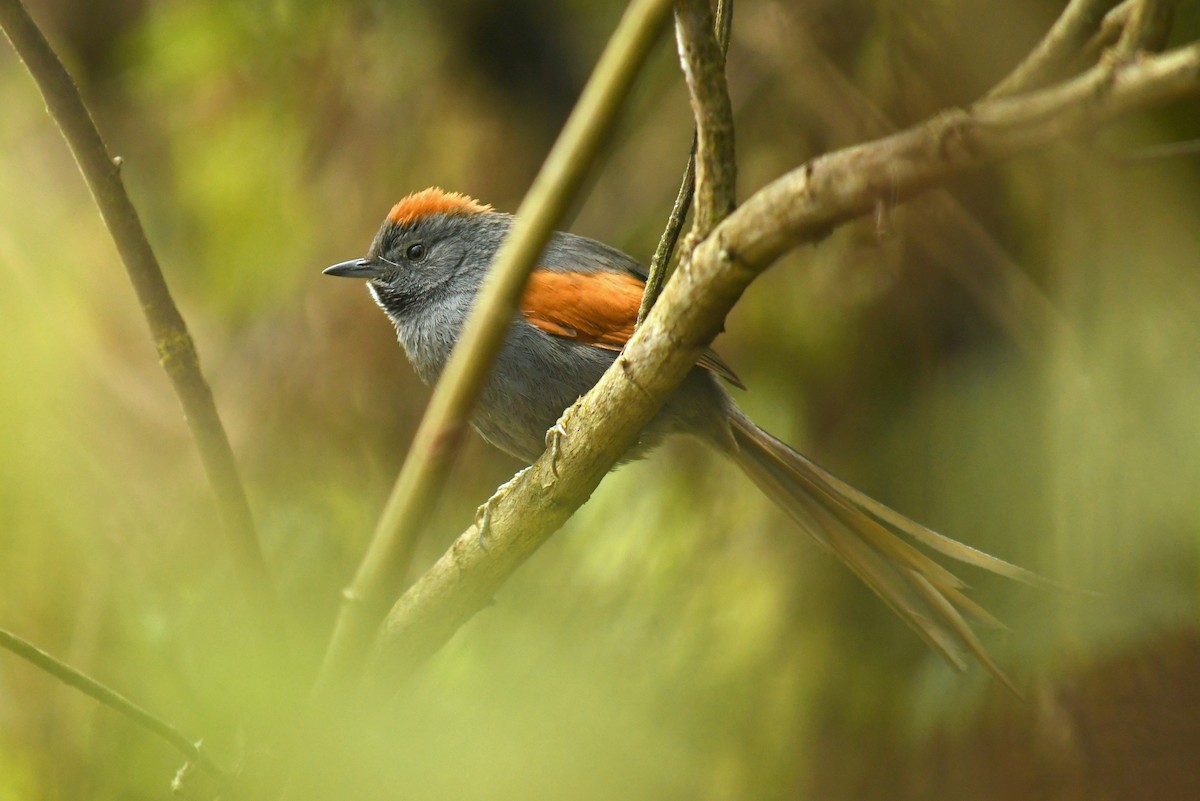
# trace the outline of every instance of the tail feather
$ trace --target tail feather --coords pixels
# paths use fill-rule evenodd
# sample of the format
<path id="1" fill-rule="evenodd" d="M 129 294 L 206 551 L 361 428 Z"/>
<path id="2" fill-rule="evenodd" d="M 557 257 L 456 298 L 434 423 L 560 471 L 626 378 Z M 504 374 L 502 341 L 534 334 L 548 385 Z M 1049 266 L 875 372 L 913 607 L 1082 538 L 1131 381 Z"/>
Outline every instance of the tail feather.
<path id="1" fill-rule="evenodd" d="M 842 524 L 811 495 L 796 492 L 774 473 L 755 460 L 745 460 L 742 464 L 743 469 L 762 490 L 806 530 L 810 532 L 836 555 L 932 648 L 942 654 L 946 660 L 962 671 L 966 666 L 961 649 L 945 631 L 920 611 L 920 599 L 902 583 L 900 574 L 888 559 L 848 532 Z"/>
<path id="2" fill-rule="evenodd" d="M 1018 698 L 1023 698 L 1022 694 L 1015 685 L 993 660 L 978 637 L 951 602 L 922 575 L 909 569 L 908 574 L 917 588 L 933 608 L 938 611 L 939 616 L 950 626 L 954 633 L 977 660 L 1007 689 Z"/>
<path id="3" fill-rule="evenodd" d="M 914 540 L 952 559 L 1034 586 L 1057 589 L 1058 585 L 1035 573 L 957 541 L 915 522 L 867 495 L 829 472 L 760 429 L 756 429 L 771 440 L 772 444 L 786 449 L 793 464 L 822 485 L 829 495 L 843 498 L 880 522 L 910 537 Z"/>
<path id="4" fill-rule="evenodd" d="M 907 573 L 897 573 L 894 566 L 878 553 L 871 550 L 864 541 L 855 537 L 854 533 L 836 524 L 829 534 L 835 552 L 850 569 L 927 643 L 958 670 L 965 671 L 967 666 L 960 645 L 949 630 L 921 608 L 911 589 L 900 581 L 909 578 Z"/>
<path id="5" fill-rule="evenodd" d="M 1006 629 L 1005 625 L 964 594 L 965 582 L 896 534 L 907 535 L 917 543 L 962 562 L 1037 586 L 1051 584 L 1036 574 L 941 535 L 906 518 L 835 477 L 761 429 L 737 411 L 731 417 L 735 459 L 753 481 L 805 529 L 826 545 L 925 641 L 959 669 L 965 669 L 964 652 L 969 652 L 1002 685 L 1020 697 L 1015 685 L 994 662 L 962 614 L 990 627 Z"/>
<path id="6" fill-rule="evenodd" d="M 903 563 L 930 579 L 939 587 L 959 589 L 965 588 L 966 584 L 947 569 L 906 542 L 899 538 L 871 519 L 863 520 L 860 515 L 855 516 L 851 510 L 850 514 L 838 516 L 844 524 L 856 530 L 867 542 L 896 563 Z"/>
<path id="7" fill-rule="evenodd" d="M 954 606 L 964 612 L 978 623 L 989 628 L 1011 634 L 1013 630 L 1006 624 L 997 618 L 976 602 L 957 589 L 942 587 L 941 592 Z"/>

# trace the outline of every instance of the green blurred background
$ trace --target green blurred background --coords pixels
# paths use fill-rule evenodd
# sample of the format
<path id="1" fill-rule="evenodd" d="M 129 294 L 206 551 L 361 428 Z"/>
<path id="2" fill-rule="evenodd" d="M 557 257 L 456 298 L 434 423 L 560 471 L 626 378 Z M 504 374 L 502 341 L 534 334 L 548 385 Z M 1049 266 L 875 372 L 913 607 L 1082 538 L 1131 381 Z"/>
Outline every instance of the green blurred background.
<path id="1" fill-rule="evenodd" d="M 883 501 L 938 529 L 1089 593 L 1046 593 L 971 573 L 977 597 L 1015 629 L 987 642 L 1030 697 L 1019 705 L 976 670 L 958 675 L 728 465 L 686 440 L 619 471 L 385 711 L 389 722 L 342 737 L 328 762 L 324 797 L 442 799 L 1194 798 L 1200 796 L 1200 634 L 1197 630 L 1200 449 L 1200 157 L 1134 162 L 1127 155 L 1150 144 L 1200 136 L 1200 107 L 1192 100 L 960 180 L 946 193 L 878 213 L 784 259 L 750 289 L 716 346 L 753 389 L 737 399 L 760 423 Z M 238 456 L 271 565 L 295 624 L 296 675 L 281 676 L 247 660 L 249 629 L 199 462 L 109 237 L 40 96 L 6 44 L 0 58 L 0 622 L 206 740 L 226 765 L 253 751 L 254 735 L 239 724 L 257 697 L 309 679 L 337 607 L 428 398 L 362 286 L 320 276 L 323 266 L 363 254 L 386 209 L 405 192 L 435 184 L 514 210 L 621 12 L 620 3 L 96 0 L 27 0 L 31 11 L 71 69 L 114 153 L 194 336 Z M 1061 7 L 1051 0 L 821 0 L 743 3 L 736 10 L 729 74 L 737 119 L 741 198 L 814 154 L 875 135 L 861 103 L 904 125 L 975 98 L 1027 52 Z M 162 798 L 180 758 L 158 741 L 9 655 L 0 652 L 0 799 Z M 648 259 L 672 201 L 692 128 L 672 43 L 663 38 L 570 226 Z M 471 439 L 416 559 L 428 566 L 519 464 Z M 1173 41 L 1197 37 L 1196 3 L 1183 3 Z"/>

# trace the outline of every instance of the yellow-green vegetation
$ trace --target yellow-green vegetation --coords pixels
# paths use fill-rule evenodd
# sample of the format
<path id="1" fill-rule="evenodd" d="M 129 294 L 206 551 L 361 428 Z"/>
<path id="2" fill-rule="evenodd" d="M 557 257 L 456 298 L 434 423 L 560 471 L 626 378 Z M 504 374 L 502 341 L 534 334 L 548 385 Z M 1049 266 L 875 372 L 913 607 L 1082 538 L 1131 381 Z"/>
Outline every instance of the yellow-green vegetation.
<path id="1" fill-rule="evenodd" d="M 1076 591 L 1055 594 L 964 571 L 976 597 L 1014 630 L 984 634 L 989 650 L 1032 699 L 1021 707 L 977 669 L 959 676 L 734 470 L 687 440 L 613 473 L 567 526 L 377 715 L 329 739 L 327 784 L 307 788 L 315 797 L 437 799 L 1028 798 L 1049 781 L 1064 800 L 1125 788 L 1143 753 L 1195 754 L 1194 676 L 1200 668 L 1200 233 L 1200 157 L 1130 160 L 1144 146 L 1200 136 L 1200 106 L 1190 100 L 955 182 L 952 196 L 978 227 L 969 231 L 923 199 L 841 228 L 817 246 L 792 252 L 751 287 L 715 347 L 752 389 L 737 400 L 757 422 L 889 505 L 960 540 L 1035 570 Z M 308 1 L 27 2 L 73 73 L 123 173 L 185 319 L 230 435 L 295 642 L 290 674 L 248 659 L 254 637 L 200 462 L 112 243 L 36 88 L 5 43 L 0 57 L 0 623 L 204 741 L 220 765 L 251 761 L 268 734 L 242 725 L 281 691 L 298 706 L 325 647 L 342 589 L 356 566 L 428 397 L 361 286 L 320 276 L 323 266 L 362 255 L 391 202 L 435 183 L 514 210 L 620 12 L 619 3 L 351 3 Z M 818 152 L 872 137 L 816 91 L 803 42 L 816 42 L 867 101 L 902 126 L 974 100 L 1023 56 L 1061 8 L 1061 2 L 857 0 L 835 4 L 738 3 L 728 64 L 739 155 L 739 199 Z M 182 757 L 132 724 L 0 651 L 0 799 L 163 797 Z M 677 188 L 693 126 L 672 43 L 663 39 L 571 227 L 649 260 Z M 422 544 L 413 569 L 427 568 L 519 465 L 471 438 Z M 1013 331 L 1039 314 L 1006 314 L 1005 276 L 1016 270 L 1050 302 L 1051 326 Z M 1172 42 L 1200 36 L 1196 3 L 1181 2 Z M 1200 779 L 1168 761 L 1156 774 L 1167 791 Z M 159 343 L 168 369 L 176 343 Z"/>

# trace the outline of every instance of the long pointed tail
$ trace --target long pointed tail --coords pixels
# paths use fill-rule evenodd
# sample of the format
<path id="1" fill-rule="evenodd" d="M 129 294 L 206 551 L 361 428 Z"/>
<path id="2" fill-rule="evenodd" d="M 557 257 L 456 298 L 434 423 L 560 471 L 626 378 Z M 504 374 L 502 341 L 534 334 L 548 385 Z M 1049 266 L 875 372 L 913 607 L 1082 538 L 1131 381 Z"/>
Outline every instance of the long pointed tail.
<path id="1" fill-rule="evenodd" d="M 964 614 L 988 626 L 1006 628 L 998 620 L 964 594 L 964 583 L 900 535 L 949 557 L 1029 584 L 1048 585 L 1047 581 L 1033 573 L 958 542 L 914 522 L 845 483 L 754 424 L 735 408 L 730 416 L 737 463 L 760 488 L 806 530 L 823 543 L 927 642 L 958 669 L 965 669 L 964 651 L 970 652 L 1002 685 L 1020 697 L 1019 691 L 994 662 L 966 620 Z"/>

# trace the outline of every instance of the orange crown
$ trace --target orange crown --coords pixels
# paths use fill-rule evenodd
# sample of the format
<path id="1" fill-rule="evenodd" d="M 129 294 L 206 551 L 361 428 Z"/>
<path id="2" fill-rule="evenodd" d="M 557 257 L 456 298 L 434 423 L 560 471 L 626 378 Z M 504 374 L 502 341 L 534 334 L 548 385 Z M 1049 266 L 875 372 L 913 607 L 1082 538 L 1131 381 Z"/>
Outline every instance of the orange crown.
<path id="1" fill-rule="evenodd" d="M 432 214 L 472 214 L 492 211 L 492 206 L 481 203 L 465 194 L 454 192 L 446 192 L 436 186 L 409 194 L 394 205 L 388 215 L 388 220 L 397 225 L 408 225 Z"/>

